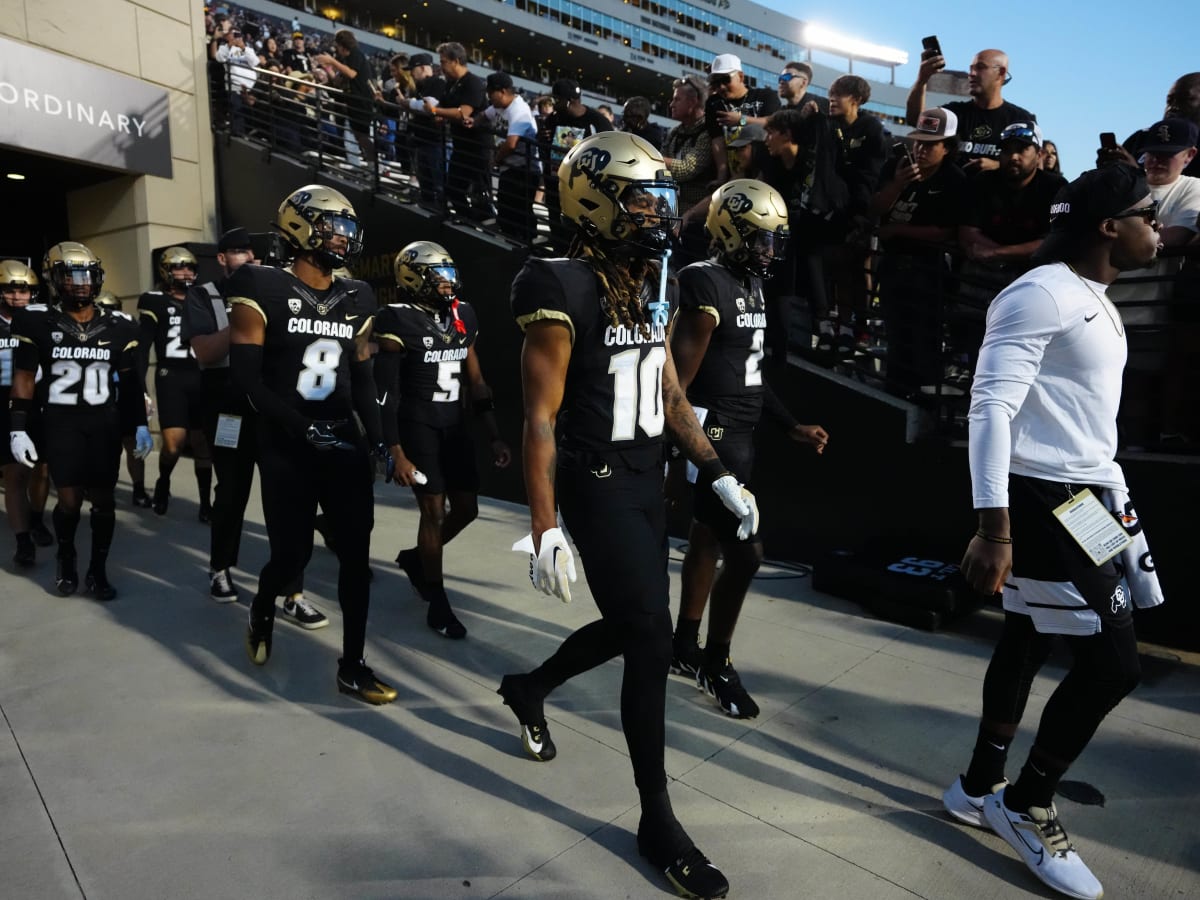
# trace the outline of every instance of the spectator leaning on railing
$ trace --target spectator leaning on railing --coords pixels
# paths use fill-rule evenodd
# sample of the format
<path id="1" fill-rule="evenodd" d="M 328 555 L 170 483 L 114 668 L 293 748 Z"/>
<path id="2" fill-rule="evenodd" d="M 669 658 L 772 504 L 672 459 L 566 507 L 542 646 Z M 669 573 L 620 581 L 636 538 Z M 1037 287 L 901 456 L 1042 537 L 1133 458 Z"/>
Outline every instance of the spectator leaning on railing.
<path id="1" fill-rule="evenodd" d="M 259 58 L 253 49 L 247 45 L 244 34 L 240 29 L 232 28 L 226 33 L 226 43 L 216 49 L 216 60 L 228 67 L 228 81 L 231 116 L 231 132 L 237 136 L 245 132 L 245 108 L 247 95 L 255 86 L 258 76 L 255 70 L 259 64 Z"/>

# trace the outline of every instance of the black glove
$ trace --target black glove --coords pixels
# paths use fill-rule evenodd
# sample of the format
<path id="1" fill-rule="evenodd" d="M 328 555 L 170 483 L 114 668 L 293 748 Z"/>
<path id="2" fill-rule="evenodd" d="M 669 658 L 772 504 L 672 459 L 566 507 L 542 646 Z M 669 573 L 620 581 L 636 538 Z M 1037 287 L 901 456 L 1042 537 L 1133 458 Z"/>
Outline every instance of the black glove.
<path id="1" fill-rule="evenodd" d="M 382 441 L 375 446 L 373 451 L 375 456 L 384 464 L 385 483 L 391 483 L 395 472 L 395 462 L 386 443 Z"/>
<path id="2" fill-rule="evenodd" d="M 338 437 L 335 430 L 347 424 L 346 420 L 321 420 L 312 422 L 305 431 L 305 439 L 311 446 L 321 451 L 336 450 L 354 450 L 354 445 Z"/>

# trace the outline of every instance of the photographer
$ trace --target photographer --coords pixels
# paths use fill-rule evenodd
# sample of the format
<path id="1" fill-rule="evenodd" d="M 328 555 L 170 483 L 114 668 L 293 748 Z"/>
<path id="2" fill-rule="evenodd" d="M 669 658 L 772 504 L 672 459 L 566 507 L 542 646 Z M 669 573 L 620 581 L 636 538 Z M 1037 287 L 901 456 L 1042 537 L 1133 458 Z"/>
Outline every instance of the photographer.
<path id="1" fill-rule="evenodd" d="M 240 28 L 234 27 L 226 33 L 226 42 L 218 47 L 215 52 L 216 61 L 228 69 L 226 84 L 228 88 L 231 117 L 231 133 L 240 136 L 245 130 L 245 112 L 246 98 L 257 82 L 257 74 L 255 70 L 259 64 L 259 58 L 253 49 L 247 45 L 244 34 Z"/>

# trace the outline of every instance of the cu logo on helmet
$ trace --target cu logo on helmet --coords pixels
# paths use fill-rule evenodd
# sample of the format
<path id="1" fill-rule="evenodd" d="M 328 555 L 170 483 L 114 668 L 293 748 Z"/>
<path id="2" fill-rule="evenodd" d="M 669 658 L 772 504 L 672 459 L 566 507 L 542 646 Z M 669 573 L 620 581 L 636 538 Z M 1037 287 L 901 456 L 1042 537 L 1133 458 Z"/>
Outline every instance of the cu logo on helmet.
<path id="1" fill-rule="evenodd" d="M 596 174 L 606 168 L 611 160 L 611 154 L 600 148 L 592 147 L 581 153 L 576 163 L 578 171 Z"/>
<path id="2" fill-rule="evenodd" d="M 750 210 L 753 206 L 753 201 L 745 194 L 739 193 L 727 197 L 724 204 L 731 214 L 736 215 L 740 215 Z"/>

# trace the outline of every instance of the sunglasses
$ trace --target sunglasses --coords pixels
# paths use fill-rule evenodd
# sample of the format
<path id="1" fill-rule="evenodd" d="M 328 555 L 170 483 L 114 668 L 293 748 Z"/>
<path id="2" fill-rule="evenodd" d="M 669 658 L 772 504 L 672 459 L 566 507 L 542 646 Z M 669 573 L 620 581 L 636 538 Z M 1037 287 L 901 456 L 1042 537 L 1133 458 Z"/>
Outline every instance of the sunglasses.
<path id="1" fill-rule="evenodd" d="M 1150 205 L 1129 210 L 1110 217 L 1112 219 L 1117 219 L 1141 217 L 1147 225 L 1152 225 L 1156 223 L 1157 217 L 1158 202 L 1154 201 Z"/>
<path id="2" fill-rule="evenodd" d="M 711 74 L 708 80 L 710 85 L 715 86 L 723 86 L 731 84 L 731 76 L 728 74 Z"/>
<path id="3" fill-rule="evenodd" d="M 786 72 L 778 76 L 778 82 L 782 84 L 788 83 L 792 80 L 799 77 L 806 77 L 799 73 Z"/>

